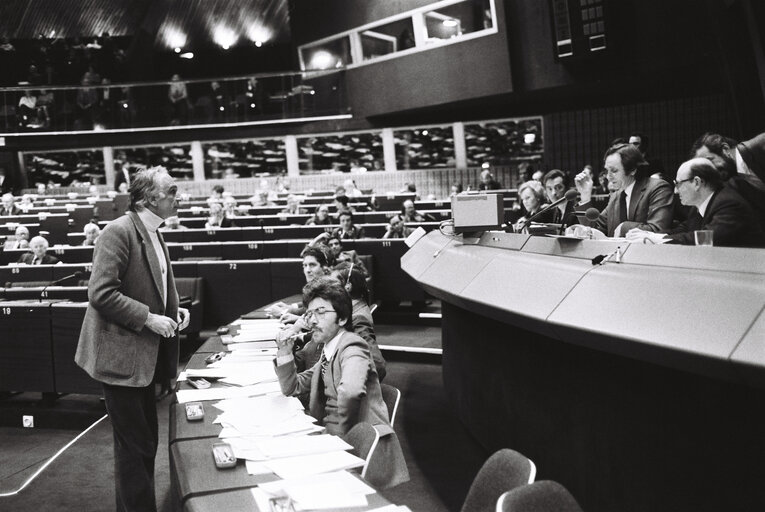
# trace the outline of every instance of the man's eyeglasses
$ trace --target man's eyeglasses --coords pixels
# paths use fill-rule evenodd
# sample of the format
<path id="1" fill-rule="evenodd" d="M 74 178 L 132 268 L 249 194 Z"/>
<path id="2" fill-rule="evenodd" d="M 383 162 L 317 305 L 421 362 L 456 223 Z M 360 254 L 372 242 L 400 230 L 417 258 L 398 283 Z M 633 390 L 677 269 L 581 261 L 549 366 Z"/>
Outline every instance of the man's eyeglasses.
<path id="1" fill-rule="evenodd" d="M 692 178 L 681 180 L 674 180 L 674 183 L 675 187 L 679 187 L 682 183 L 687 182 L 689 182 L 693 180 L 693 176 Z"/>
<path id="2" fill-rule="evenodd" d="M 307 310 L 304 315 L 305 321 L 311 321 L 314 317 L 317 319 L 323 317 L 326 313 L 331 312 L 335 312 L 335 310 L 327 308 L 323 306 L 318 307 L 312 310 Z"/>

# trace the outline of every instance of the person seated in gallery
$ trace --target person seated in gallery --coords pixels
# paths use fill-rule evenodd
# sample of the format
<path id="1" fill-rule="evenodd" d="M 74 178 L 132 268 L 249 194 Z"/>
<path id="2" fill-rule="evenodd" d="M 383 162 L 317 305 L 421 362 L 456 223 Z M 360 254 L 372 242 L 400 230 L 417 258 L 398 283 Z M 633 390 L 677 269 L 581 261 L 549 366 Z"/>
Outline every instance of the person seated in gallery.
<path id="1" fill-rule="evenodd" d="M 222 201 L 225 188 L 221 185 L 215 185 L 212 189 L 211 195 L 208 199 L 208 203 L 214 202 L 218 202 Z"/>
<path id="2" fill-rule="evenodd" d="M 364 238 L 366 236 L 363 228 L 354 224 L 353 221 L 353 214 L 349 211 L 342 211 L 339 216 L 339 222 L 340 226 L 334 230 L 332 234 L 340 240 Z"/>
<path id="3" fill-rule="evenodd" d="M 232 196 L 226 196 L 223 200 L 223 204 L 224 216 L 229 219 L 233 219 L 238 215 L 237 208 L 237 203 L 236 199 Z"/>
<path id="4" fill-rule="evenodd" d="M 632 242 L 645 243 L 677 243 L 687 245 L 695 245 L 695 230 L 712 230 L 712 241 L 714 246 L 745 247 L 765 247 L 765 236 L 753 211 L 744 198 L 731 187 L 724 185 L 723 177 L 712 162 L 705 158 L 695 158 L 681 164 L 676 174 L 675 187 L 684 206 L 694 206 L 693 210 L 687 220 L 666 233 L 655 233 L 635 228 L 627 232 L 627 239 Z"/>
<path id="5" fill-rule="evenodd" d="M 332 225 L 332 220 L 329 214 L 329 205 L 323 204 L 318 206 L 315 213 L 306 221 L 305 225 Z"/>
<path id="6" fill-rule="evenodd" d="M 513 226 L 514 232 L 521 232 L 527 228 L 528 219 L 541 211 L 545 203 L 545 191 L 542 185 L 539 181 L 532 180 L 523 183 L 518 189 L 518 195 L 521 201 L 523 214 Z M 545 222 L 537 217 L 536 222 Z"/>
<path id="7" fill-rule="evenodd" d="M 307 214 L 306 210 L 300 207 L 300 201 L 296 195 L 290 194 L 286 200 L 286 207 L 279 213 L 289 215 L 298 215 Z"/>
<path id="8" fill-rule="evenodd" d="M 356 250 L 349 250 L 347 251 L 341 251 L 337 257 L 335 266 L 332 268 L 336 268 L 344 263 L 351 263 L 362 272 L 367 279 L 369 278 L 369 272 L 364 263 L 360 258 Z"/>
<path id="9" fill-rule="evenodd" d="M 168 217 L 165 221 L 162 229 L 167 230 L 186 230 L 190 228 L 181 224 L 178 215 L 173 215 L 175 216 Z"/>
<path id="10" fill-rule="evenodd" d="M 327 275 L 329 271 L 327 257 L 323 249 L 319 247 L 307 245 L 301 253 L 303 273 L 307 283 L 318 277 Z M 304 306 L 300 303 L 288 304 L 282 301 L 278 301 L 270 306 L 265 310 L 270 316 L 279 318 L 283 324 L 291 324 L 296 322 L 304 312 Z"/>
<path id="11" fill-rule="evenodd" d="M 61 262 L 54 256 L 46 254 L 49 247 L 48 240 L 41 236 L 35 236 L 30 240 L 29 245 L 30 252 L 20 255 L 18 262 L 19 264 L 34 265 L 47 265 L 58 264 Z"/>
<path id="12" fill-rule="evenodd" d="M 221 202 L 214 201 L 209 204 L 209 216 L 204 228 L 209 229 L 234 227 L 234 223 L 231 219 L 226 217 Z"/>
<path id="13" fill-rule="evenodd" d="M 404 219 L 401 215 L 394 215 L 390 220 L 382 239 L 399 238 L 407 238 L 412 233 L 413 229 L 406 227 Z"/>
<path id="14" fill-rule="evenodd" d="M 96 224 L 91 222 L 85 225 L 83 232 L 85 237 L 82 243 L 82 246 L 94 246 L 101 232 L 100 227 Z"/>
<path id="15" fill-rule="evenodd" d="M 358 197 L 363 196 L 363 192 L 359 189 L 358 189 L 354 180 L 349 178 L 344 181 L 343 186 L 345 191 L 345 195 L 350 198 L 354 198 Z"/>
<path id="16" fill-rule="evenodd" d="M 339 219 L 340 214 L 347 211 L 348 212 L 355 213 L 355 209 L 349 205 L 349 198 L 345 195 L 335 195 L 333 200 L 333 204 L 335 211 L 334 218 Z"/>
<path id="17" fill-rule="evenodd" d="M 584 219 L 582 223 L 586 226 L 594 228 L 611 237 L 623 237 L 631 229 L 636 228 L 652 232 L 666 232 L 671 228 L 673 217 L 673 190 L 666 181 L 650 177 L 643 172 L 646 163 L 639 149 L 631 143 L 620 143 L 610 147 L 605 153 L 604 168 L 609 180 L 609 188 L 614 190 L 606 207 L 595 220 Z M 576 211 L 586 211 L 591 205 L 593 185 L 592 177 L 586 172 L 580 172 L 575 178 L 575 185 L 581 197 Z M 568 228 L 573 232 L 580 228 L 578 224 Z"/>
<path id="18" fill-rule="evenodd" d="M 14 233 L 14 237 L 10 237 L 6 241 L 4 245 L 4 250 L 25 249 L 29 249 L 29 238 L 30 234 L 28 229 L 26 226 L 18 225 Z"/>
<path id="19" fill-rule="evenodd" d="M 410 199 L 406 199 L 402 204 L 401 215 L 405 222 L 422 222 L 435 221 L 430 215 L 419 212 L 415 207 L 414 202 Z"/>

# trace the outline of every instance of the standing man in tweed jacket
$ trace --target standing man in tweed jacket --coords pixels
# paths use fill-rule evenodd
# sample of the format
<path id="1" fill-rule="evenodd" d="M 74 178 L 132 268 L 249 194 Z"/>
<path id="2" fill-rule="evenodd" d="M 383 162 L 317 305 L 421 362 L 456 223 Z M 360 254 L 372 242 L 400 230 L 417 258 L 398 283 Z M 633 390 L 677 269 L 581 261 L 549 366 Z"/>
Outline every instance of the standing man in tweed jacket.
<path id="1" fill-rule="evenodd" d="M 166 218 L 177 213 L 176 186 L 164 168 L 156 167 L 138 172 L 130 184 L 130 211 L 124 216 L 109 223 L 100 236 L 95 251 L 88 293 L 89 301 L 74 361 L 91 376 L 102 383 L 107 411 L 113 426 L 114 440 L 116 507 L 118 511 L 156 511 L 154 480 L 154 464 L 158 441 L 158 429 L 154 385 L 155 379 L 170 379 L 176 376 L 178 361 L 178 332 L 189 324 L 189 311 L 178 307 L 178 298 L 168 252 L 158 228 Z"/>

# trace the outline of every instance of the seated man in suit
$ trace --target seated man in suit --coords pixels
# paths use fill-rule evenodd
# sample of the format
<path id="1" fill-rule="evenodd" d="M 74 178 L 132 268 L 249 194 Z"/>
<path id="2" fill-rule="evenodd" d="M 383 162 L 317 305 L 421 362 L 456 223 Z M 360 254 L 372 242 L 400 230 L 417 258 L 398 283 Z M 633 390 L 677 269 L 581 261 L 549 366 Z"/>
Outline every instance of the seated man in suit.
<path id="1" fill-rule="evenodd" d="M 339 216 L 339 222 L 340 226 L 333 231 L 333 236 L 339 238 L 340 240 L 351 239 L 357 239 L 365 237 L 364 229 L 353 224 L 353 214 L 349 211 L 342 211 Z"/>
<path id="2" fill-rule="evenodd" d="M 563 198 L 568 188 L 567 177 L 565 173 L 558 169 L 553 169 L 543 176 L 542 180 L 548 200 L 552 203 Z M 577 218 L 574 212 L 576 207 L 572 201 L 564 201 L 542 216 L 537 222 L 548 222 L 558 224 L 563 228 L 578 222 Z M 590 177 L 592 180 L 592 175 L 590 172 Z"/>
<path id="3" fill-rule="evenodd" d="M 293 353 L 294 336 L 278 333 L 277 340 L 276 372 L 283 393 L 287 396 L 297 396 L 309 392 L 309 414 L 318 419 L 328 433 L 342 436 L 359 422 L 367 422 L 373 425 L 389 425 L 388 413 L 382 397 L 378 374 L 371 356 L 368 343 L 353 332 L 351 321 L 352 309 L 351 298 L 340 283 L 330 277 L 322 277 L 306 285 L 303 290 L 303 302 L 306 308 L 305 320 L 312 333 L 314 341 L 323 346 L 320 358 L 314 365 L 298 374 Z"/>
<path id="4" fill-rule="evenodd" d="M 2 195 L 2 207 L 0 207 L 0 216 L 8 216 L 19 215 L 23 212 L 16 206 L 14 201 L 14 197 L 11 193 L 7 193 Z"/>
<path id="5" fill-rule="evenodd" d="M 53 264 L 61 263 L 56 257 L 46 254 L 49 246 L 48 242 L 43 236 L 34 236 L 29 243 L 30 252 L 20 256 L 18 263 L 30 265 Z"/>
<path id="6" fill-rule="evenodd" d="M 23 249 L 29 248 L 29 237 L 30 233 L 27 227 L 19 224 L 15 231 L 15 240 L 10 238 L 5 242 L 4 246 L 4 250 Z"/>
<path id="7" fill-rule="evenodd" d="M 317 207 L 315 212 L 313 216 L 308 219 L 305 224 L 308 225 L 332 225 L 332 220 L 329 214 L 329 205 L 323 204 Z"/>
<path id="8" fill-rule="evenodd" d="M 695 243 L 694 230 L 713 230 L 713 245 L 720 246 L 747 247 L 763 247 L 765 243 L 765 236 L 747 202 L 733 188 L 724 186 L 723 178 L 711 161 L 705 158 L 695 158 L 681 164 L 678 169 L 675 182 L 675 186 L 683 205 L 695 207 L 688 220 L 666 234 L 649 232 L 635 228 L 627 232 L 627 239 L 633 242 L 676 243 L 691 245 Z"/>
<path id="9" fill-rule="evenodd" d="M 609 180 L 609 189 L 614 188 L 608 204 L 595 221 L 585 220 L 583 223 L 601 231 L 610 237 L 624 237 L 629 229 L 636 228 L 653 232 L 665 232 L 670 229 L 672 221 L 672 189 L 666 181 L 646 176 L 641 169 L 647 165 L 638 148 L 629 143 L 620 143 L 610 147 L 605 154 L 604 168 Z M 593 187 L 592 176 L 581 171 L 575 178 L 576 187 L 581 196 L 577 210 L 583 211 L 590 207 Z"/>
<path id="10" fill-rule="evenodd" d="M 407 238 L 412 233 L 413 229 L 406 227 L 404 219 L 401 215 L 394 215 L 390 220 L 385 233 L 382 238 L 384 239 L 395 238 Z"/>

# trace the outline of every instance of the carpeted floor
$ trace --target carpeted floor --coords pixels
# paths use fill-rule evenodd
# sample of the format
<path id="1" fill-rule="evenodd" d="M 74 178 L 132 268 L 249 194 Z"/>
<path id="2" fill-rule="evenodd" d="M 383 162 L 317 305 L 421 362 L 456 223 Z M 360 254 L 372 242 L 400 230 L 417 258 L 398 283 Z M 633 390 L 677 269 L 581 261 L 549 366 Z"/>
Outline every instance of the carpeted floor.
<path id="1" fill-rule="evenodd" d="M 414 362 L 403 355 L 389 355 L 387 383 L 398 387 L 402 392 L 402 400 L 395 427 L 403 447 L 412 480 L 382 493 L 393 502 L 407 505 L 416 512 L 458 511 L 474 476 L 488 455 L 470 437 L 451 411 L 444 394 L 440 364 L 432 362 Z M 52 510 L 59 512 L 103 511 L 114 510 L 113 465 L 111 426 L 107 418 L 49 466 L 41 476 L 17 496 L 0 499 L 0 511 L 41 512 Z M 14 490 L 51 455 L 77 435 L 77 431 L 45 429 L 0 428 L 0 494 Z M 166 399 L 158 405 L 160 428 L 160 445 L 157 456 L 156 484 L 158 508 L 161 512 L 170 511 L 167 442 L 167 418 L 170 399 Z M 440 336 L 440 329 L 407 327 L 385 329 L 385 342 L 393 345 L 408 340 L 428 338 L 431 342 Z"/>

